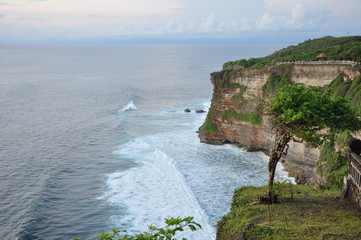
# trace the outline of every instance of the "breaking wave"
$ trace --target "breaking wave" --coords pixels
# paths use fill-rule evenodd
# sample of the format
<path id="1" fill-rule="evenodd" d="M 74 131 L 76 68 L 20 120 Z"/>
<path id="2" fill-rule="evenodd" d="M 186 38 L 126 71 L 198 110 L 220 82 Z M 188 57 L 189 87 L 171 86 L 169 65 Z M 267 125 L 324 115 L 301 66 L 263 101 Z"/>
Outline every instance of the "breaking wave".
<path id="1" fill-rule="evenodd" d="M 138 109 L 136 105 L 134 103 L 132 99 L 131 101 L 120 110 L 119 111 L 119 112 L 123 112 L 131 110 L 136 110 Z"/>

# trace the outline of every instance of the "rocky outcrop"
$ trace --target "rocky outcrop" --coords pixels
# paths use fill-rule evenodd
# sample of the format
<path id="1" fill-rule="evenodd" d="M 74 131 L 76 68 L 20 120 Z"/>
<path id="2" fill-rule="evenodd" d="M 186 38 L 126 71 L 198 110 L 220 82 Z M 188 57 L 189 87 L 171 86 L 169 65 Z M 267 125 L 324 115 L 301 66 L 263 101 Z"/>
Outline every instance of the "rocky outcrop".
<path id="1" fill-rule="evenodd" d="M 270 122 L 264 114 L 259 106 L 259 102 L 269 97 L 280 85 L 288 82 L 322 87 L 328 85 L 337 77 L 341 75 L 345 81 L 353 81 L 356 77 L 360 75 L 360 68 L 347 65 L 288 65 L 271 68 L 266 68 L 250 70 L 222 70 L 211 75 L 211 81 L 214 86 L 212 102 L 205 122 L 199 132 L 199 137 L 201 142 L 213 144 L 234 143 L 250 151 L 261 150 L 266 152 L 271 149 L 273 142 L 274 136 Z M 316 185 L 321 184 L 324 180 L 315 172 L 315 165 L 318 160 L 321 151 L 308 146 L 307 143 L 291 142 L 288 155 L 283 158 L 284 165 L 291 176 L 295 177 L 297 182 L 310 185 Z"/>

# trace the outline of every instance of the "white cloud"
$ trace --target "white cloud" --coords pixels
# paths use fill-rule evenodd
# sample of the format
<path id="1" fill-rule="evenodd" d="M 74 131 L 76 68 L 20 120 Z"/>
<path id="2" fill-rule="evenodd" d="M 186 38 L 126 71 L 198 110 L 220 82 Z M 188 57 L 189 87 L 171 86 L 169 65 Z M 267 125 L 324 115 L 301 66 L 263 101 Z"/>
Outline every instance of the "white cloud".
<path id="1" fill-rule="evenodd" d="M 217 25 L 217 32 L 242 32 L 251 30 L 252 28 L 251 24 L 250 24 L 244 19 L 242 20 L 238 20 L 240 21 L 234 20 L 228 21 L 224 21 Z"/>
<path id="2" fill-rule="evenodd" d="M 292 0 L 264 0 L 265 7 L 267 11 L 276 12 L 290 12 L 296 3 L 296 1 Z M 303 0 L 298 0 L 298 2 L 301 2 L 305 0 Z"/>
<path id="3" fill-rule="evenodd" d="M 327 8 L 330 13 L 335 16 L 339 15 L 340 16 L 347 16 L 351 15 L 356 16 L 361 8 L 361 0 L 264 0 L 264 5 L 267 11 L 276 12 L 290 12 L 298 5 L 302 5 L 307 6 L 311 8 Z"/>
<path id="4" fill-rule="evenodd" d="M 300 3 L 294 5 L 295 1 L 275 0 L 264 0 L 267 4 L 269 10 L 258 20 L 256 26 L 259 31 L 293 31 L 298 30 L 305 31 L 314 30 L 318 29 L 326 24 L 330 12 L 325 6 L 313 5 L 307 5 Z M 272 2 L 275 5 L 271 5 Z"/>
<path id="5" fill-rule="evenodd" d="M 277 26 L 275 25 L 274 18 L 270 13 L 265 13 L 256 23 L 256 28 L 259 30 L 272 30 L 276 28 Z"/>
<path id="6" fill-rule="evenodd" d="M 200 26 L 200 32 L 208 32 L 213 30 L 215 23 L 215 18 L 213 13 L 212 13 L 204 20 L 203 21 Z"/>
<path id="7" fill-rule="evenodd" d="M 307 6 L 303 4 L 297 4 L 292 10 L 291 14 L 291 18 L 287 23 L 287 24 L 289 28 L 294 30 L 301 29 L 314 29 L 319 27 L 325 24 L 328 16 L 329 12 L 325 7 L 319 7 Z"/>
<path id="8" fill-rule="evenodd" d="M 361 0 L 344 0 L 226 0 L 222 1 L 210 0 L 152 0 L 62 0 L 0 0 L 1 12 L 0 16 L 1 22 L 0 31 L 2 36 L 24 39 L 20 33 L 27 37 L 31 35 L 35 38 L 44 39 L 53 36 L 67 36 L 76 38 L 119 37 L 143 37 L 147 38 L 178 37 L 186 38 L 201 37 L 231 37 L 263 32 L 267 34 L 277 34 L 273 32 L 325 32 L 329 35 L 335 35 L 334 32 L 361 34 L 361 16 L 358 11 L 361 7 Z"/>

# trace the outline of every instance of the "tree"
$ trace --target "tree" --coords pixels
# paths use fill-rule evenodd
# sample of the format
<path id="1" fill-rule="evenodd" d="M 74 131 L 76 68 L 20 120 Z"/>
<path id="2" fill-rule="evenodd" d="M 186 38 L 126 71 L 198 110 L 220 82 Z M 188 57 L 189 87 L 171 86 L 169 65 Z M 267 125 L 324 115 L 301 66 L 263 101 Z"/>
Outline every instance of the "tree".
<path id="1" fill-rule="evenodd" d="M 149 226 L 149 231 L 141 233 L 134 235 L 126 235 L 126 231 L 112 230 L 112 233 L 101 232 L 94 240 L 176 240 L 175 236 L 177 232 L 183 231 L 188 227 L 191 231 L 195 231 L 199 228 L 201 228 L 201 225 L 194 221 L 194 217 L 190 217 L 182 218 L 179 217 L 175 218 L 169 218 L 165 219 L 166 227 L 160 228 L 153 226 Z M 82 240 L 77 238 L 72 239 L 75 240 Z M 186 240 L 184 237 L 182 240 Z"/>
<path id="2" fill-rule="evenodd" d="M 321 94 L 317 87 L 298 85 L 286 85 L 276 93 L 275 97 L 270 99 L 266 104 L 268 114 L 275 130 L 276 135 L 273 148 L 270 155 L 268 166 L 269 177 L 268 178 L 268 186 L 271 190 L 274 181 L 276 166 L 282 155 L 286 155 L 289 147 L 288 143 L 296 137 L 306 142 L 314 147 L 318 147 L 326 141 L 331 140 L 335 134 L 346 130 L 355 131 L 361 129 L 361 121 L 355 112 L 349 107 L 347 99 L 343 98 L 331 98 L 329 93 Z"/>

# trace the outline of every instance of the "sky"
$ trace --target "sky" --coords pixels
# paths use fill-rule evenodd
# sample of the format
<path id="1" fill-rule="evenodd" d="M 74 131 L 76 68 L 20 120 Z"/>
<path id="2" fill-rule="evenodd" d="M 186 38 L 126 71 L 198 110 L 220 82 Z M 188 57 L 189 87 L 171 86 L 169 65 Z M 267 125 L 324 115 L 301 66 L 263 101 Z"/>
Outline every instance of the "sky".
<path id="1" fill-rule="evenodd" d="M 334 36 L 361 35 L 361 0 L 193 0 L 0 0 L 0 43 L 35 42 L 66 42 L 155 43 L 281 43 L 296 42 L 326 36 Z"/>

